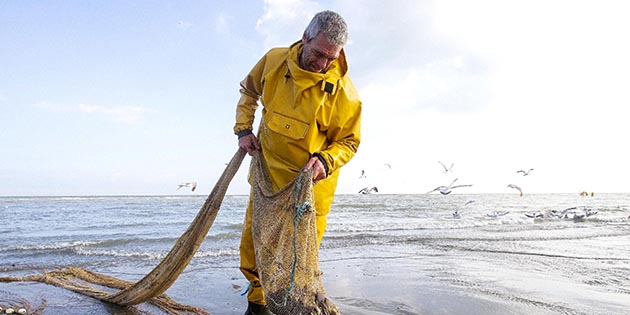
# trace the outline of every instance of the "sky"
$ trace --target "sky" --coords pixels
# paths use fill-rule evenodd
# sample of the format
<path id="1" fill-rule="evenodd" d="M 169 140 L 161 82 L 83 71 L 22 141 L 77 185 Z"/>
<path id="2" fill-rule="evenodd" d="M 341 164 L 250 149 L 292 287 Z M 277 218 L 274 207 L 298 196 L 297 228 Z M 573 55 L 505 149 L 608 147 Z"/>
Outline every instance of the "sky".
<path id="1" fill-rule="evenodd" d="M 356 193 L 362 188 L 376 186 L 381 194 L 426 193 L 457 178 L 457 184 L 472 184 L 453 193 L 517 193 L 506 185 L 519 185 L 525 193 L 630 193 L 630 153 L 627 147 L 630 70 L 629 2 L 621 0 L 549 1 L 476 0 L 404 1 L 357 0 L 331 1 L 268 0 L 264 1 L 28 1 L 0 0 L 0 196 L 53 195 L 184 195 L 209 193 L 238 147 L 232 130 L 240 81 L 269 48 L 289 45 L 299 39 L 314 13 L 330 9 L 343 15 L 349 27 L 349 41 L 345 48 L 351 76 L 363 103 L 361 145 L 353 160 L 342 168 L 337 193 Z M 228 189 L 228 194 L 248 194 L 247 158 Z M 198 190 L 176 189 L 178 183 L 196 181 Z M 534 168 L 528 177 L 516 174 L 516 170 Z M 452 171 L 445 174 L 439 162 L 453 166 Z"/>

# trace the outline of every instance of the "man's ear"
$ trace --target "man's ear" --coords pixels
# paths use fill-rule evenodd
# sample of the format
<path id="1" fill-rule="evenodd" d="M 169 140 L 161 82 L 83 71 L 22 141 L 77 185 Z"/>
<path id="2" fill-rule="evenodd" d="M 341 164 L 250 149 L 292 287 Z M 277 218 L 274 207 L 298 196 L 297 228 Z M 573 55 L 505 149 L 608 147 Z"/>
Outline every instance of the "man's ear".
<path id="1" fill-rule="evenodd" d="M 302 38 L 302 43 L 305 44 L 308 42 L 306 32 L 304 32 Z"/>

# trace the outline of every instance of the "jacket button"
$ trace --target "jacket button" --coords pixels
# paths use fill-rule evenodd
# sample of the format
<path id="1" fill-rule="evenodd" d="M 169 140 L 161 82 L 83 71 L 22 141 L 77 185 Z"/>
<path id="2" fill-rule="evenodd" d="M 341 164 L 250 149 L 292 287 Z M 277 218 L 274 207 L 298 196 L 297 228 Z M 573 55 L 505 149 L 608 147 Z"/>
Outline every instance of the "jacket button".
<path id="1" fill-rule="evenodd" d="M 290 124 L 286 124 L 285 127 L 285 129 L 290 129 Z"/>

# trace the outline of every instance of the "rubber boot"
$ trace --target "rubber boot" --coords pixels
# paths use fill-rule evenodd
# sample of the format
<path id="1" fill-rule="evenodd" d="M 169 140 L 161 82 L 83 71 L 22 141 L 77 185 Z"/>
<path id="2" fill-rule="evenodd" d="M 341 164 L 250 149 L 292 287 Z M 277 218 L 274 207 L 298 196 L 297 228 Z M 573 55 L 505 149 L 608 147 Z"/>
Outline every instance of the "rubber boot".
<path id="1" fill-rule="evenodd" d="M 275 315 L 264 305 L 257 304 L 248 301 L 248 307 L 245 313 L 245 315 Z"/>

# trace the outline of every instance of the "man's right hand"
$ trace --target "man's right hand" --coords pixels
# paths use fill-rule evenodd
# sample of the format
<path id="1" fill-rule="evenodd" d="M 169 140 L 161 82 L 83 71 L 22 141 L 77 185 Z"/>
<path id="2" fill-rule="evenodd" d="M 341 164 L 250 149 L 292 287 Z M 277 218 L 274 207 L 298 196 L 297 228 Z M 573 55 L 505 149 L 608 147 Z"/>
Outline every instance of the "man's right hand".
<path id="1" fill-rule="evenodd" d="M 255 151 L 260 151 L 260 146 L 257 139 L 254 134 L 248 134 L 238 139 L 240 148 L 247 151 L 247 152 L 250 156 L 253 155 L 254 150 Z"/>

